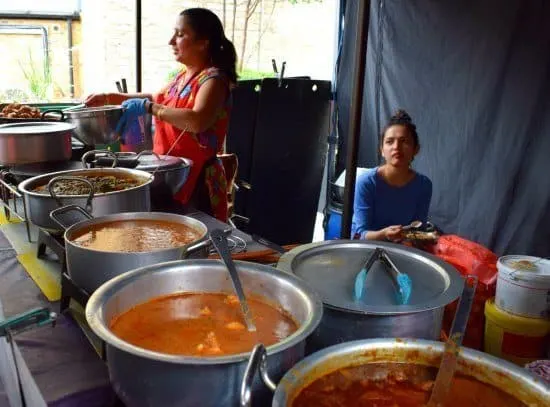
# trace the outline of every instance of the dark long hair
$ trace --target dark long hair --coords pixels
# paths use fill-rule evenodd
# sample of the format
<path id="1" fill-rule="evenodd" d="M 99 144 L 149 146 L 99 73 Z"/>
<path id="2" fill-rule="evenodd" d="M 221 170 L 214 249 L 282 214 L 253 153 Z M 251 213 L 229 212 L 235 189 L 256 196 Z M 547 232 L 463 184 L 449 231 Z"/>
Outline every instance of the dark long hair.
<path id="1" fill-rule="evenodd" d="M 186 18 L 186 21 L 191 27 L 198 39 L 208 40 L 209 46 L 208 50 L 213 66 L 223 71 L 234 84 L 237 80 L 237 74 L 236 69 L 237 55 L 233 43 L 228 39 L 225 36 L 222 24 L 219 18 L 210 10 L 203 8 L 191 8 L 183 11 L 179 14 Z"/>
<path id="2" fill-rule="evenodd" d="M 417 133 L 416 126 L 413 122 L 409 114 L 404 110 L 400 109 L 392 116 L 387 124 L 384 128 L 381 135 L 380 143 L 383 144 L 385 134 L 388 129 L 392 126 L 397 125 L 401 125 L 405 127 L 408 131 L 411 136 L 416 147 L 420 146 L 419 145 L 419 137 Z"/>

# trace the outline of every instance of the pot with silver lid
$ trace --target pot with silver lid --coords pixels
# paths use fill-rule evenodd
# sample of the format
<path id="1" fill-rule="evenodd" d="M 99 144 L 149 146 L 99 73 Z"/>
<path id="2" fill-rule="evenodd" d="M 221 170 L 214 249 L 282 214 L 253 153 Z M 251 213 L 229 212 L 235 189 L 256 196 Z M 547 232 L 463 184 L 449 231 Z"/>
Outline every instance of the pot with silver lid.
<path id="1" fill-rule="evenodd" d="M 358 339 L 400 337 L 438 340 L 440 336 L 444 307 L 459 297 L 463 287 L 463 280 L 454 268 L 441 260 L 422 251 L 397 244 L 359 240 L 351 241 L 340 240 L 308 244 L 296 248 L 281 257 L 277 268 L 292 273 L 305 280 L 320 294 L 324 304 L 324 315 L 320 325 L 311 337 L 308 345 L 309 351 L 315 351 L 336 344 Z M 358 301 L 354 297 L 354 288 L 355 278 L 367 260 L 377 248 L 382 249 L 401 272 L 408 274 L 412 282 L 412 291 L 408 305 L 398 305 L 395 300 L 395 288 L 382 264 L 376 262 L 367 274 L 364 295 Z"/>
<path id="2" fill-rule="evenodd" d="M 72 151 L 71 135 L 76 126 L 68 123 L 58 122 L 20 122 L 0 125 L 0 164 L 5 165 L 19 165 L 24 164 L 67 160 L 71 157 Z"/>

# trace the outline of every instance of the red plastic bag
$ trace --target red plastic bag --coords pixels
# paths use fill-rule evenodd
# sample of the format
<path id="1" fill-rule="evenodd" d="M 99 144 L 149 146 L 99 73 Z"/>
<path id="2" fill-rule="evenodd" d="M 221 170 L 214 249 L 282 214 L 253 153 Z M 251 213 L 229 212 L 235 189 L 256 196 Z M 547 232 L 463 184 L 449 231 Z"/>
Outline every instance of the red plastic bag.
<path id="1" fill-rule="evenodd" d="M 498 259 L 497 255 L 481 245 L 453 235 L 447 235 L 439 238 L 438 243 L 431 248 L 430 252 L 455 267 L 462 276 L 475 275 L 479 278 L 464 340 L 464 345 L 479 350 L 483 350 L 483 345 L 485 322 L 484 307 L 487 300 L 495 295 L 497 274 L 496 264 Z M 443 322 L 443 330 L 448 336 L 452 323 L 458 302 L 457 300 L 445 307 Z"/>

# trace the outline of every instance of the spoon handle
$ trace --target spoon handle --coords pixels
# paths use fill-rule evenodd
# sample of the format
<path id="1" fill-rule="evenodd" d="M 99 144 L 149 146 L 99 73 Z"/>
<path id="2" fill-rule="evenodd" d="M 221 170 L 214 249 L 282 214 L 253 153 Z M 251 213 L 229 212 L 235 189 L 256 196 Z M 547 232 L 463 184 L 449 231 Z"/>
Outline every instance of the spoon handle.
<path id="1" fill-rule="evenodd" d="M 466 279 L 463 291 L 458 306 L 448 340 L 446 342 L 439 370 L 437 374 L 432 392 L 427 406 L 430 407 L 444 406 L 451 386 L 457 363 L 457 358 L 464 335 L 475 293 L 478 280 L 477 276 L 469 275 Z"/>
<path id="2" fill-rule="evenodd" d="M 210 238 L 215 248 L 228 270 L 236 293 L 240 303 L 241 308 L 248 331 L 253 332 L 257 330 L 254 323 L 252 317 L 237 270 L 231 256 L 228 246 L 226 236 L 222 230 L 217 229 L 210 232 Z"/>

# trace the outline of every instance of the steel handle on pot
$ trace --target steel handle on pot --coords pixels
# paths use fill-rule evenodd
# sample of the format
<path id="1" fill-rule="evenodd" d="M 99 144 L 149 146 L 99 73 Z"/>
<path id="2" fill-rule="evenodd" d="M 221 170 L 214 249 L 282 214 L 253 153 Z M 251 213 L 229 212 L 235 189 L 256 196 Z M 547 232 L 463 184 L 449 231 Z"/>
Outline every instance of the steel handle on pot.
<path id="1" fill-rule="evenodd" d="M 201 250 L 210 246 L 211 242 L 209 238 L 205 238 L 205 239 L 197 243 L 190 246 L 185 249 L 182 255 L 182 259 L 186 259 L 187 258 L 191 255 Z M 227 237 L 231 234 L 232 230 L 230 227 L 229 229 L 227 229 L 223 230 L 223 234 Z"/>
<path id="2" fill-rule="evenodd" d="M 158 161 L 161 161 L 161 159 L 160 155 L 151 150 L 145 150 L 139 153 L 138 153 L 136 158 L 139 160 L 143 155 L 152 155 L 156 157 Z"/>
<path id="3" fill-rule="evenodd" d="M 45 115 L 52 113 L 59 114 L 60 116 L 60 121 L 65 121 L 65 115 L 63 111 L 61 110 L 56 110 L 47 110 L 41 113 L 41 120 L 42 120 L 46 119 Z"/>
<path id="4" fill-rule="evenodd" d="M 90 212 L 92 211 L 92 200 L 94 196 L 95 192 L 95 188 L 93 184 L 87 179 L 82 177 L 72 176 L 59 176 L 51 179 L 48 184 L 48 190 L 50 194 L 59 206 L 63 206 L 62 202 L 56 194 L 54 190 L 54 186 L 61 181 L 78 181 L 84 183 L 88 186 L 90 190 L 87 198 L 86 205 L 85 209 Z"/>
<path id="5" fill-rule="evenodd" d="M 87 219 L 93 219 L 93 216 L 87 211 L 83 208 L 77 205 L 68 205 L 63 207 L 55 209 L 50 212 L 50 218 L 64 229 L 67 229 L 77 222 L 73 222 L 72 224 L 66 224 L 62 219 L 60 215 L 73 211 L 79 212 L 81 214 Z"/>
<path id="6" fill-rule="evenodd" d="M 88 159 L 91 155 L 95 157 L 95 154 L 102 154 L 113 157 L 113 162 L 111 167 L 114 168 L 117 166 L 118 162 L 118 157 L 114 152 L 107 150 L 92 150 L 87 152 L 82 156 L 81 161 L 84 169 L 91 168 L 91 167 L 92 166 L 88 167 Z"/>
<path id="7" fill-rule="evenodd" d="M 267 352 L 265 346 L 262 344 L 257 344 L 252 351 L 242 380 L 240 394 L 240 407 L 250 407 L 252 398 L 252 387 L 255 375 L 258 370 L 263 383 L 273 392 L 275 392 L 277 386 L 271 379 L 268 374 L 267 367 Z"/>

